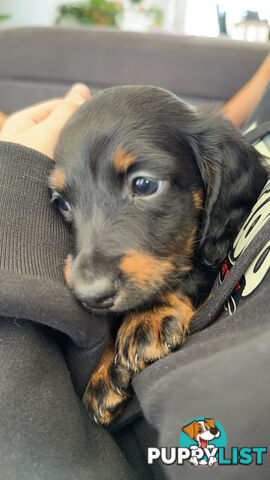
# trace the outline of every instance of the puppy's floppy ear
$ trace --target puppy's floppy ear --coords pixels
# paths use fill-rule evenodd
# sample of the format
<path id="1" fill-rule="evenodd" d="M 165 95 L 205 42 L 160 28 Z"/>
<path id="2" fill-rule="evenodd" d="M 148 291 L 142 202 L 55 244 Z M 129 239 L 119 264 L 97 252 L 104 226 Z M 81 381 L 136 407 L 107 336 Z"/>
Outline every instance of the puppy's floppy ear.
<path id="1" fill-rule="evenodd" d="M 202 262 L 210 266 L 216 266 L 224 260 L 231 245 L 241 226 L 256 200 L 267 179 L 267 174 L 260 162 L 260 155 L 225 118 L 220 115 L 212 115 L 204 116 L 197 116 L 193 133 L 189 138 L 191 147 L 199 169 L 205 189 L 205 198 L 200 235 L 200 252 Z"/>

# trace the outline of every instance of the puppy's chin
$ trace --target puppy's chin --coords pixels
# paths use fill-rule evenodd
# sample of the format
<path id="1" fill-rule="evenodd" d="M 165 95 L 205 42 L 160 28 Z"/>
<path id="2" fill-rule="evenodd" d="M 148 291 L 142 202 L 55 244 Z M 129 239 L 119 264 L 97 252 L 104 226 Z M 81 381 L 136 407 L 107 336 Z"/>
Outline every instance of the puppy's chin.
<path id="1" fill-rule="evenodd" d="M 146 292 L 142 290 L 133 289 L 129 290 L 129 287 L 127 290 L 123 289 L 118 295 L 115 300 L 114 305 L 107 311 L 117 314 L 121 314 L 136 310 L 137 311 L 142 310 L 152 305 L 156 302 L 163 292 L 163 290 L 159 289 L 154 289 L 151 291 Z"/>
<path id="2" fill-rule="evenodd" d="M 89 311 L 93 313 L 102 315 L 110 313 L 117 315 L 121 315 L 133 310 L 140 310 L 145 308 L 155 302 L 157 296 L 160 295 L 160 292 L 156 292 L 151 295 L 147 295 L 147 298 L 143 292 L 138 292 L 127 293 L 122 291 L 118 295 L 115 300 L 114 304 L 110 307 L 106 308 L 93 308 L 82 301 L 82 306 Z"/>

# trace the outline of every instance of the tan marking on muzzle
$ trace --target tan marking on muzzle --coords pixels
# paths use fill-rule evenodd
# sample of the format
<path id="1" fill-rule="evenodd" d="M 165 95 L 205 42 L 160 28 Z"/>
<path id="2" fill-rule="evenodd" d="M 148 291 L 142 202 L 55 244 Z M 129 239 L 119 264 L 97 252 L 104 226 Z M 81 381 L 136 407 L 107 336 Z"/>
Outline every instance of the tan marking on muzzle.
<path id="1" fill-rule="evenodd" d="M 150 284 L 150 289 L 152 283 L 162 283 L 162 279 L 174 268 L 172 263 L 168 260 L 162 260 L 148 254 L 139 253 L 133 250 L 129 250 L 131 251 L 126 252 L 120 264 L 120 268 L 123 273 L 131 278 L 139 287 L 143 288 L 147 288 L 148 284 Z"/>

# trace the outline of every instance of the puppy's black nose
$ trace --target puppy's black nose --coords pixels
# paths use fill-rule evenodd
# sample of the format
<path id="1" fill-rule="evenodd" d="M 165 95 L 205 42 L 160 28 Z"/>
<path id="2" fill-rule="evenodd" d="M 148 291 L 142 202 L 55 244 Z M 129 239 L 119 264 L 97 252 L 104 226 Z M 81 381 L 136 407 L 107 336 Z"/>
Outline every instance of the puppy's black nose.
<path id="1" fill-rule="evenodd" d="M 114 281 L 109 278 L 105 277 L 95 279 L 92 283 L 79 283 L 79 282 L 74 285 L 74 291 L 75 295 L 80 302 L 86 307 L 94 309 L 107 309 L 113 306 L 115 297 L 117 293 L 117 289 Z"/>

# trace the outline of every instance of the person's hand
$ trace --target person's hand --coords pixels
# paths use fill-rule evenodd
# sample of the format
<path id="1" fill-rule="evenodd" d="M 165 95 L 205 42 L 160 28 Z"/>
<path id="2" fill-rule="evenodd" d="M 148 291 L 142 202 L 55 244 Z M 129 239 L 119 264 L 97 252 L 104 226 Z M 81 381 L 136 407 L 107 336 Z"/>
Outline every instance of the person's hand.
<path id="1" fill-rule="evenodd" d="M 16 143 L 36 150 L 52 158 L 55 145 L 59 134 L 64 125 L 70 117 L 79 107 L 83 103 L 90 98 L 90 92 L 87 86 L 83 84 L 75 84 L 70 90 L 64 98 L 56 98 L 27 108 L 17 112 L 8 117 L 4 124 L 0 133 L 0 141 Z"/>

